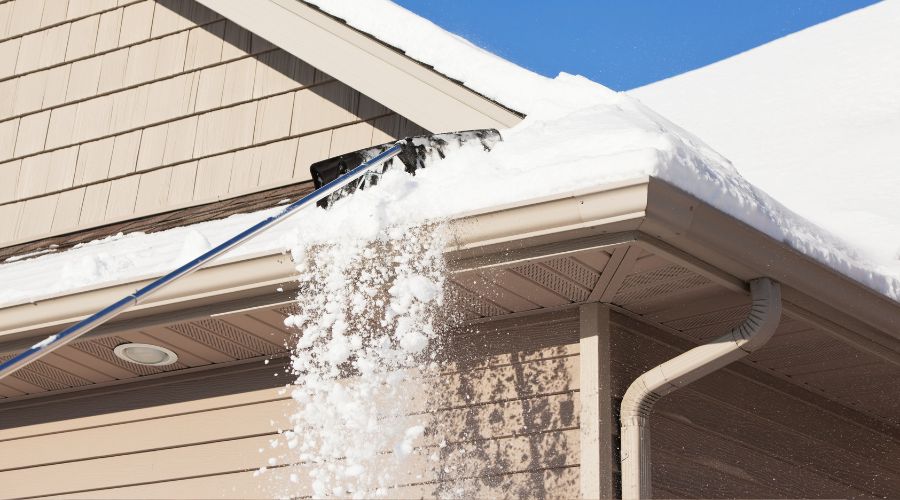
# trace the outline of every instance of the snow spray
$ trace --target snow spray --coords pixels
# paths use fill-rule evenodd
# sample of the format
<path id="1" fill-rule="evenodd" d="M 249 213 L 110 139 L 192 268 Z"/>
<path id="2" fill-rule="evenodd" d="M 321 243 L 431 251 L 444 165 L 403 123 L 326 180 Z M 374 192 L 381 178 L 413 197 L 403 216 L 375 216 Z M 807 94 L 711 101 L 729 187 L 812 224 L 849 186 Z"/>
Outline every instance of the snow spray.
<path id="1" fill-rule="evenodd" d="M 269 460 L 270 465 L 286 464 L 288 481 L 279 481 L 278 496 L 348 497 L 363 498 L 390 496 L 392 487 L 424 482 L 437 457 L 428 453 L 419 443 L 429 425 L 428 402 L 437 371 L 445 273 L 443 256 L 447 235 L 445 225 L 434 225 L 390 228 L 372 241 L 349 240 L 292 251 L 301 284 L 296 312 L 284 322 L 298 330 L 300 336 L 292 353 L 291 370 L 296 379 L 290 390 L 297 410 L 290 418 L 293 429 L 281 432 L 281 439 L 272 443 L 281 455 Z"/>

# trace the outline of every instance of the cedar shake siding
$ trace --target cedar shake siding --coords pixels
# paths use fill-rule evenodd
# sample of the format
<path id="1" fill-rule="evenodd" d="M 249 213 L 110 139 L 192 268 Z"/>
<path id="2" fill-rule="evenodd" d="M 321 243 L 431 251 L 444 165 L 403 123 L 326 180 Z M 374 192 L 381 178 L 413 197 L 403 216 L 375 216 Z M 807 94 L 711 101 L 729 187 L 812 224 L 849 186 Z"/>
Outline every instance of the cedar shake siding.
<path id="1" fill-rule="evenodd" d="M 308 165 L 316 160 L 425 131 L 358 92 L 191 0 L 147 0 L 124 2 L 72 1 L 52 0 L 15 0 L 0 3 L 0 247 L 16 244 L 207 203 L 309 180 Z"/>
<path id="2" fill-rule="evenodd" d="M 427 448 L 387 497 L 606 498 L 620 491 L 618 410 L 626 389 L 642 372 L 721 335 L 744 320 L 750 307 L 746 282 L 765 275 L 781 283 L 784 313 L 776 333 L 762 349 L 659 400 L 649 420 L 653 496 L 674 498 L 889 497 L 900 491 L 900 425 L 896 385 L 900 375 L 897 304 L 657 178 L 640 178 L 459 216 L 449 222 L 453 237 L 446 254 L 446 312 L 453 325 L 443 329 L 441 373 L 410 381 L 408 390 L 426 394 L 411 411 L 435 419 L 418 444 Z M 511 125 L 521 117 L 305 3 L 282 0 L 201 0 L 232 18 L 228 19 L 192 0 L 0 0 L 0 261 L 34 252 L 60 251 L 119 232 L 153 232 L 274 206 L 310 191 L 308 164 L 331 156 L 422 132 L 454 129 L 454 124 Z M 299 332 L 284 325 L 301 285 L 290 257 L 277 249 L 209 266 L 161 294 L 0 381 L 0 498 L 272 498 L 305 466 L 278 463 L 261 476 L 254 474 L 273 455 L 270 444 L 298 407 L 290 396 L 289 354 Z M 147 283 L 147 276 L 136 277 L 0 308 L 0 360 L 4 360 Z M 158 345 L 178 353 L 177 364 L 148 367 L 117 358 L 113 349 L 127 341 Z M 265 34 L 283 50 L 233 21 Z M 382 77 L 364 84 L 375 66 Z"/>

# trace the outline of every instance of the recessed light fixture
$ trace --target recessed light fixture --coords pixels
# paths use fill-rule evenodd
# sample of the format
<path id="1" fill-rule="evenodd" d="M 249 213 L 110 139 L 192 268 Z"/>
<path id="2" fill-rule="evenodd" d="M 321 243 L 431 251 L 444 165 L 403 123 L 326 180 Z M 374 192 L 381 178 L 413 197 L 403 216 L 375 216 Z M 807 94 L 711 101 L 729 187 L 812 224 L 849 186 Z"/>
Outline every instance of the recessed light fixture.
<path id="1" fill-rule="evenodd" d="M 138 343 L 128 343 L 115 346 L 114 353 L 121 359 L 137 364 L 149 366 L 160 366 L 169 365 L 175 363 L 178 359 L 177 355 L 172 351 L 163 347 L 148 344 Z"/>

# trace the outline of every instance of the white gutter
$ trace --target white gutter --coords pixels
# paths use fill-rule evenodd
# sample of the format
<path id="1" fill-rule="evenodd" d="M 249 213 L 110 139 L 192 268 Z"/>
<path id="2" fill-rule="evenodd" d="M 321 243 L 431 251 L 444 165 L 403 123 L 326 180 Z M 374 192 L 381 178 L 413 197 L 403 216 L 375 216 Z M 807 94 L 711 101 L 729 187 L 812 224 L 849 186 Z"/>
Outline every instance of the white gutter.
<path id="1" fill-rule="evenodd" d="M 648 371 L 636 379 L 628 388 L 621 404 L 621 453 L 622 499 L 651 498 L 650 439 L 648 425 L 653 405 L 662 397 L 757 350 L 771 338 L 779 323 L 782 309 L 780 285 L 767 278 L 758 278 L 750 282 L 752 303 L 751 310 L 746 320 L 725 335 L 707 344 L 696 347 Z"/>
<path id="2" fill-rule="evenodd" d="M 764 272 L 783 285 L 786 312 L 858 348 L 900 367 L 900 307 L 896 302 L 798 252 L 660 180 L 644 177 L 487 209 L 478 212 L 457 215 L 452 222 L 453 241 L 446 254 L 454 269 L 461 270 L 483 265 L 498 265 L 521 253 L 535 256 L 557 253 L 579 247 L 586 239 L 611 237 L 617 244 L 622 237 L 636 238 L 647 249 L 703 275 L 730 290 L 741 290 L 745 283 Z M 244 255 L 201 270 L 184 283 L 179 283 L 134 310 L 135 318 L 272 292 L 279 283 L 290 282 L 294 272 L 289 256 L 282 254 L 282 247 L 277 244 L 252 255 Z M 87 289 L 70 290 L 29 303 L 0 306 L 0 343 L 38 336 L 70 325 L 122 294 L 142 286 L 148 277 L 135 275 Z"/>
<path id="3" fill-rule="evenodd" d="M 528 200 L 487 210 L 457 215 L 452 222 L 453 243 L 448 251 L 452 260 L 500 250 L 507 252 L 525 239 L 531 244 L 543 241 L 554 242 L 579 237 L 636 230 L 644 213 L 649 179 L 645 177 L 610 184 L 591 190 L 581 190 Z M 270 293 L 284 282 L 293 282 L 296 272 L 279 239 L 273 239 L 271 247 L 247 254 L 223 258 L 196 272 L 189 279 L 175 284 L 126 314 L 129 318 L 154 314 L 158 312 L 170 313 L 182 306 L 191 308 L 224 300 L 233 300 L 261 293 Z M 51 333 L 78 321 L 119 297 L 144 286 L 158 275 L 135 274 L 116 281 L 93 285 L 87 288 L 68 290 L 29 302 L 0 305 L 0 343 Z M 110 242 L 108 253 L 116 252 L 115 242 Z M 223 297 L 233 291 L 237 296 Z"/>

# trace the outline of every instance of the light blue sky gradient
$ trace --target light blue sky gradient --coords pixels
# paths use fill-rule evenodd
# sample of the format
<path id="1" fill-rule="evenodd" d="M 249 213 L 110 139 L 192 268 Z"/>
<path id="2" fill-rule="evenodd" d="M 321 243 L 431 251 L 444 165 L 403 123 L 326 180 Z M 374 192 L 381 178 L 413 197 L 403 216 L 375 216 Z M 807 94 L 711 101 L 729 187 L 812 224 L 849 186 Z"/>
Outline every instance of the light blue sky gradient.
<path id="1" fill-rule="evenodd" d="M 544 75 L 553 76 L 562 71 L 583 75 L 616 90 L 627 90 L 709 64 L 804 28 L 871 4 L 873 0 L 522 0 L 393 0 L 405 7 L 503 57 Z"/>

